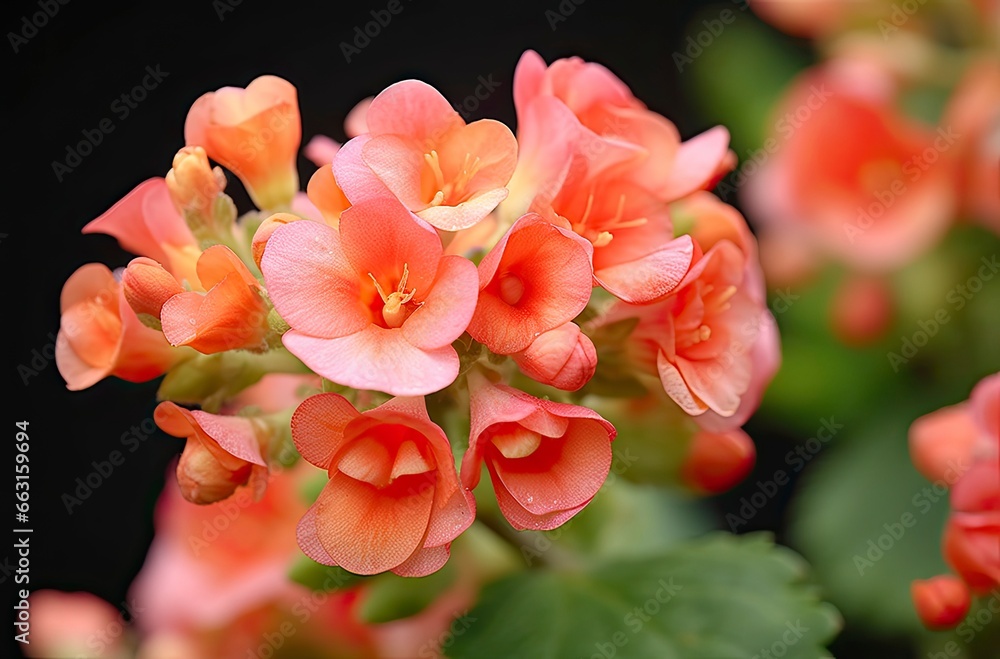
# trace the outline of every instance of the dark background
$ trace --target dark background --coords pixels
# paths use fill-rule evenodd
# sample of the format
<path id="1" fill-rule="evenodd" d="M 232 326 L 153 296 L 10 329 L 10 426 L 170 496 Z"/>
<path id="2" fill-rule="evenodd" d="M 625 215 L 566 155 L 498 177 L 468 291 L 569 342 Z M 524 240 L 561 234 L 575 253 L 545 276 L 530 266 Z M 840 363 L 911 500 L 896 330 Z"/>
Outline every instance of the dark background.
<path id="1" fill-rule="evenodd" d="M 683 48 L 689 23 L 708 3 L 682 2 L 561 1 L 574 11 L 552 27 L 545 11 L 559 12 L 560 1 L 435 3 L 428 0 L 400 0 L 404 9 L 349 64 L 338 46 L 387 4 L 382 0 L 313 3 L 319 7 L 254 0 L 114 6 L 72 0 L 14 52 L 6 35 L 3 56 L 13 69 L 4 102 L 6 147 L 3 154 L 5 211 L 0 229 L 0 255 L 7 292 L 3 320 L 13 398 L 4 396 L 9 434 L 15 421 L 28 419 L 31 448 L 31 589 L 87 590 L 120 604 L 153 536 L 152 510 L 168 465 L 184 444 L 157 431 L 130 454 L 120 438 L 153 414 L 157 382 L 131 384 L 110 378 L 83 392 L 68 392 L 50 356 L 59 321 L 58 295 L 67 277 L 82 264 L 99 261 L 115 269 L 131 259 L 109 236 L 82 236 L 79 230 L 147 177 L 166 175 L 175 151 L 183 145 L 183 120 L 190 105 L 201 93 L 227 85 L 244 86 L 259 74 L 272 73 L 292 81 L 299 90 L 304 142 L 319 132 L 343 141 L 342 120 L 356 102 L 401 79 L 415 76 L 435 86 L 454 103 L 474 93 L 481 76 L 500 83 L 497 91 L 467 118 L 493 117 L 515 126 L 511 86 L 514 66 L 524 49 L 536 49 L 548 61 L 571 54 L 602 63 L 618 74 L 647 105 L 674 121 L 685 139 L 709 127 L 684 96 L 672 53 Z M 757 468 L 744 486 L 715 501 L 720 516 L 738 510 L 740 497 L 752 493 L 754 477 L 773 474 L 795 438 L 758 422 L 749 427 L 760 452 Z M 60 182 L 51 166 L 107 116 L 115 129 Z M 838 657 L 897 657 L 901 651 L 862 637 L 849 624 L 832 649 Z M 69 515 L 63 501 L 114 449 L 125 453 L 124 461 Z M 169 74 L 125 119 L 112 110 L 115 100 L 143 80 L 148 65 Z M 740 531 L 767 529 L 781 535 L 783 510 L 794 488 L 789 486 Z M 39 12 L 38 2 L 7 4 L 3 33 L 23 29 L 22 17 Z M 237 180 L 228 187 L 241 209 L 250 208 Z M 300 170 L 303 183 L 314 169 L 303 159 Z M 0 577 L 7 588 L 13 577 L 5 566 Z M 758 20 L 747 10 L 739 20 Z M 38 373 L 18 372 L 19 364 Z M 0 549 L 1 562 L 11 549 Z"/>

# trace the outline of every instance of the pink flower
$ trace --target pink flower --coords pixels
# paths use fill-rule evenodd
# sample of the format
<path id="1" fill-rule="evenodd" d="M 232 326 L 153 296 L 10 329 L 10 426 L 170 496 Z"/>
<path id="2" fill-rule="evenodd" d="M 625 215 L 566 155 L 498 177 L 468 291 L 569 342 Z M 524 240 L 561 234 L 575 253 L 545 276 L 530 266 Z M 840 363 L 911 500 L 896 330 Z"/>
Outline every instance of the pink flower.
<path id="1" fill-rule="evenodd" d="M 595 282 L 620 299 L 637 304 L 649 303 L 663 298 L 675 288 L 690 266 L 693 254 L 693 245 L 690 237 L 682 236 L 675 239 L 667 204 L 625 178 L 612 178 L 606 174 L 593 178 L 572 177 L 565 181 L 551 203 L 546 203 L 544 197 L 535 199 L 530 208 L 557 224 L 577 233 L 593 245 L 593 274 Z"/>
<path id="2" fill-rule="evenodd" d="M 257 206 L 262 209 L 271 209 L 289 205 L 298 187 L 296 158 L 301 139 L 301 128 L 296 88 L 288 82 L 275 76 L 260 76 L 244 88 L 226 87 L 200 96 L 190 109 L 185 124 L 185 139 L 188 146 L 201 146 L 211 158 L 236 174 L 244 184 Z"/>
<path id="3" fill-rule="evenodd" d="M 56 342 L 55 358 L 58 369 L 70 390 L 86 389 L 109 375 L 133 382 L 144 382 L 161 375 L 173 365 L 190 355 L 171 348 L 161 333 L 144 325 L 129 305 L 119 284 L 110 270 L 102 264 L 86 264 L 70 276 L 63 288 L 60 301 L 62 316 Z"/>
<path id="4" fill-rule="evenodd" d="M 297 527 L 301 550 L 321 564 L 339 565 L 356 574 L 373 574 L 390 570 L 403 576 L 422 576 L 440 569 L 448 559 L 450 543 L 473 522 L 475 505 L 472 495 L 459 484 L 449 441 L 443 431 L 429 419 L 422 398 L 396 398 L 374 409 L 360 414 L 344 397 L 331 393 L 309 397 L 296 411 L 292 419 L 292 435 L 297 448 L 307 461 L 328 471 L 330 480 Z"/>
<path id="5" fill-rule="evenodd" d="M 608 169 L 616 170 L 612 178 L 624 175 L 633 184 L 648 191 L 661 201 L 672 201 L 715 182 L 720 165 L 728 153 L 728 132 L 719 126 L 682 144 L 678 132 L 671 122 L 646 108 L 617 77 L 604 67 L 575 57 L 558 60 L 548 67 L 538 54 L 529 50 L 523 54 L 515 70 L 514 97 L 518 118 L 519 142 L 522 152 L 515 178 L 511 183 L 512 195 L 528 203 L 536 194 L 522 192 L 519 187 L 542 192 L 565 174 L 567 154 L 585 159 L 589 178 Z M 558 104 L 567 109 L 577 122 L 567 122 Z M 565 153 L 566 139 L 575 142 L 570 154 Z M 525 212 L 526 208 L 515 208 L 515 212 Z M 574 134 L 574 123 L 580 130 Z"/>
<path id="6" fill-rule="evenodd" d="M 560 526 L 584 508 L 596 494 L 608 475 L 611 463 L 611 442 L 616 434 L 614 427 L 594 411 L 587 408 L 539 399 L 502 384 L 495 384 L 485 375 L 473 368 L 468 377 L 471 399 L 471 426 L 469 447 L 464 456 L 461 471 L 463 483 L 471 490 L 479 481 L 482 462 L 486 463 L 501 510 L 510 524 L 517 529 L 549 530 Z"/>
<path id="7" fill-rule="evenodd" d="M 216 502 L 231 496 L 239 485 L 249 484 L 259 498 L 266 486 L 268 469 L 264 456 L 267 450 L 268 429 L 260 421 L 247 417 L 225 416 L 198 411 L 189 411 L 168 400 L 159 404 L 154 414 L 154 420 L 161 430 L 172 436 L 188 439 L 177 467 L 177 480 L 184 498 L 193 503 L 204 504 Z"/>
<path id="8" fill-rule="evenodd" d="M 205 505 L 192 505 L 184 497 L 176 481 L 168 478 L 155 510 L 155 537 L 141 571 L 130 588 L 130 599 L 144 609 L 135 622 L 146 637 L 164 634 L 192 634 L 202 631 L 226 628 L 229 636 L 235 635 L 235 622 L 248 612 L 283 602 L 292 603 L 302 597 L 304 591 L 288 580 L 289 565 L 299 553 L 295 537 L 295 526 L 307 507 L 299 493 L 309 467 L 272 472 L 262 497 L 256 500 L 252 488 L 240 488 L 227 500 Z M 189 640 L 196 645 L 202 645 L 200 638 L 194 637 Z M 226 656 L 207 652 L 204 657 Z"/>
<path id="9" fill-rule="evenodd" d="M 576 391 L 588 382 L 596 372 L 597 356 L 594 344 L 580 329 L 575 323 L 570 322 L 541 334 L 525 349 L 510 356 L 524 374 L 541 383 L 567 391 Z"/>
<path id="10" fill-rule="evenodd" d="M 140 184 L 110 209 L 83 228 L 83 233 L 103 233 L 115 237 L 124 249 L 137 255 L 148 257 L 160 263 L 180 281 L 186 280 L 195 282 L 195 264 L 201 252 L 193 235 L 173 202 L 164 178 L 152 178 Z"/>
<path id="11" fill-rule="evenodd" d="M 959 182 L 964 210 L 1000 235 L 1000 178 L 996 174 L 997 163 L 1000 159 L 1000 67 L 995 58 L 987 56 L 971 64 L 950 99 L 942 121 L 944 128 L 952 128 L 960 134 L 957 148 L 960 161 Z"/>
<path id="12" fill-rule="evenodd" d="M 724 419 L 749 413 L 743 405 L 744 396 L 756 397 L 760 393 L 751 390 L 755 365 L 753 346 L 761 338 L 763 305 L 746 285 L 745 256 L 733 242 L 721 240 L 695 263 L 677 288 L 663 302 L 639 307 L 618 302 L 600 322 L 607 323 L 632 317 L 639 319 L 630 341 L 630 348 L 634 362 L 642 369 L 658 375 L 667 394 L 688 414 L 699 416 L 711 411 Z"/>
<path id="13" fill-rule="evenodd" d="M 436 232 L 391 199 L 382 198 L 359 203 L 343 213 L 339 230 L 312 222 L 295 222 L 277 228 L 269 238 L 261 263 L 267 288 L 277 311 L 291 328 L 282 338 L 284 345 L 318 374 L 346 386 L 383 391 L 395 395 L 425 395 L 449 385 L 458 374 L 459 359 L 451 343 L 464 332 L 475 309 L 478 285 L 475 265 L 460 256 L 445 256 Z"/>
<path id="14" fill-rule="evenodd" d="M 307 193 L 309 199 L 321 213 L 327 224 L 336 227 L 342 214 L 351 204 L 335 179 L 332 165 L 324 165 L 313 174 L 307 186 Z"/>
<path id="15" fill-rule="evenodd" d="M 585 308 L 590 298 L 592 283 L 590 260 L 591 246 L 571 232 L 552 225 L 537 215 L 529 214 L 519 219 L 479 264 L 479 293 L 477 306 L 468 328 L 469 334 L 496 354 L 510 354 L 524 350 L 542 333 L 556 328 L 572 320 Z"/>
<path id="16" fill-rule="evenodd" d="M 270 332 L 268 320 L 269 306 L 264 298 L 260 284 L 238 257 L 227 246 L 215 245 L 205 251 L 198 260 L 197 269 L 201 286 L 208 290 L 205 294 L 194 291 L 178 293 L 163 303 L 160 316 L 164 335 L 171 344 L 177 346 L 189 346 L 206 355 L 236 349 L 246 349 L 261 352 L 268 348 L 267 338 Z"/>
<path id="17" fill-rule="evenodd" d="M 441 94 L 426 84 L 413 79 L 391 85 L 373 100 L 365 115 L 368 134 L 351 139 L 338 153 L 334 163 L 335 178 L 353 204 L 389 192 L 408 209 L 436 228 L 451 231 L 467 228 L 485 218 L 507 195 L 506 185 L 514 169 L 518 145 L 509 129 L 500 122 L 484 119 L 467 125 Z"/>
<path id="18" fill-rule="evenodd" d="M 898 268 L 935 244 L 949 226 L 955 209 L 954 180 L 955 134 L 944 129 L 936 131 L 909 120 L 893 107 L 891 84 L 867 67 L 844 62 L 834 62 L 802 73 L 780 105 L 776 136 L 769 138 L 781 146 L 745 185 L 745 201 L 756 217 L 774 231 L 802 232 L 813 246 L 855 267 L 874 271 Z"/>

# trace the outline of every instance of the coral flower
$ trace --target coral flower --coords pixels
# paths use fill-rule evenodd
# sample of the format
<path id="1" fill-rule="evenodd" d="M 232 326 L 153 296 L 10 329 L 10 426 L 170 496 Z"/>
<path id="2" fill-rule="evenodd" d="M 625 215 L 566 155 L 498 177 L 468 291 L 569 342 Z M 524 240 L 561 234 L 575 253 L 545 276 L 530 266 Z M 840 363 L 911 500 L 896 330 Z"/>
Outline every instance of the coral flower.
<path id="1" fill-rule="evenodd" d="M 295 87 L 281 78 L 267 75 L 253 80 L 246 88 L 226 87 L 204 94 L 195 101 L 188 114 L 184 129 L 187 146 L 202 146 L 208 156 L 236 174 L 241 179 L 257 206 L 262 209 L 272 209 L 289 205 L 298 189 L 296 158 L 301 139 L 301 124 Z"/>
<path id="2" fill-rule="evenodd" d="M 609 473 L 612 455 L 610 443 L 617 434 L 612 424 L 588 408 L 539 399 L 502 384 L 494 384 L 487 376 L 474 369 L 469 374 L 471 402 L 471 426 L 469 447 L 462 461 L 462 481 L 471 490 L 479 481 L 482 462 L 486 463 L 501 510 L 510 524 L 517 529 L 549 530 L 558 527 L 583 509 L 596 494 Z"/>
<path id="3" fill-rule="evenodd" d="M 671 201 L 713 184 L 728 153 L 728 133 L 723 127 L 716 127 L 682 144 L 676 128 L 670 121 L 646 108 L 616 76 L 603 66 L 576 58 L 559 59 L 547 68 L 539 54 L 529 50 L 523 54 L 515 70 L 514 97 L 518 118 L 519 138 L 524 154 L 518 162 L 518 170 L 511 184 L 512 196 L 526 197 L 517 187 L 537 188 L 538 175 L 549 176 L 562 169 L 552 165 L 565 155 L 564 138 L 572 135 L 572 129 L 559 126 L 567 123 L 565 117 L 547 99 L 555 98 L 571 112 L 581 127 L 574 155 L 586 159 L 590 177 L 611 168 L 635 185 L 647 190 L 662 201 Z"/>
<path id="4" fill-rule="evenodd" d="M 155 508 L 155 536 L 141 571 L 130 588 L 129 598 L 144 609 L 134 622 L 145 638 L 164 633 L 186 633 L 227 628 L 227 637 L 234 634 L 233 623 L 248 612 L 284 601 L 297 601 L 303 590 L 288 579 L 289 564 L 299 553 L 295 539 L 295 526 L 307 508 L 300 494 L 303 477 L 313 470 L 305 467 L 298 469 L 271 472 L 264 495 L 256 500 L 252 488 L 240 488 L 227 500 L 205 505 L 190 505 L 175 481 L 169 478 Z M 219 657 L 225 654 L 207 652 L 203 654 L 183 654 L 184 657 Z"/>
<path id="5" fill-rule="evenodd" d="M 486 119 L 467 124 L 441 94 L 427 84 L 412 79 L 393 84 L 374 98 L 364 115 L 368 133 L 350 140 L 338 153 L 333 165 L 337 181 L 352 204 L 390 191 L 408 209 L 436 228 L 450 232 L 466 228 L 485 218 L 507 195 L 506 185 L 514 170 L 518 144 L 509 129 L 500 122 Z"/>
<path id="6" fill-rule="evenodd" d="M 588 303 L 592 287 L 590 257 L 592 250 L 589 243 L 573 233 L 550 224 L 537 215 L 529 214 L 518 220 L 479 265 L 479 295 L 476 310 L 468 328 L 470 335 L 499 355 L 523 351 L 542 333 L 556 328 L 574 319 Z"/>
<path id="7" fill-rule="evenodd" d="M 291 328 L 282 338 L 284 345 L 318 374 L 345 386 L 382 391 L 395 395 L 422 395 L 442 389 L 456 379 L 460 361 L 451 343 L 464 332 L 475 309 L 478 290 L 476 267 L 464 257 L 445 255 L 436 232 L 389 197 L 359 203 L 342 214 L 339 230 L 313 222 L 293 222 L 275 229 L 266 246 L 261 263 L 267 288 L 277 311 Z"/>
<path id="8" fill-rule="evenodd" d="M 165 337 L 174 346 L 186 345 L 206 354 L 235 349 L 266 350 L 269 331 L 268 316 L 270 308 L 264 298 L 260 284 L 238 257 L 227 246 L 215 245 L 204 252 L 197 262 L 199 280 L 208 293 L 189 291 L 175 295 L 163 303 L 160 316 Z"/>
<path id="9" fill-rule="evenodd" d="M 173 201 L 165 178 L 152 178 L 140 184 L 110 209 L 83 228 L 83 233 L 103 233 L 115 237 L 123 249 L 138 255 L 150 258 L 160 263 L 180 281 L 196 282 L 195 273 L 195 264 L 201 252 L 194 237 Z"/>
<path id="10" fill-rule="evenodd" d="M 972 63 L 960 82 L 948 104 L 942 121 L 944 126 L 956 128 L 960 133 L 958 152 L 961 164 L 959 175 L 959 181 L 964 209 L 1000 235 L 1000 178 L 997 174 L 997 163 L 1000 159 L 1000 66 L 995 57 L 988 56 Z"/>
<path id="11" fill-rule="evenodd" d="M 188 439 L 177 467 L 177 480 L 184 498 L 193 503 L 208 504 L 227 498 L 241 485 L 248 484 L 258 497 L 262 494 L 267 482 L 267 464 L 263 456 L 266 451 L 267 430 L 256 420 L 246 417 L 216 415 L 200 411 L 189 411 L 167 400 L 159 404 L 154 413 L 154 421 L 168 435 Z"/>
<path id="12" fill-rule="evenodd" d="M 110 375 L 134 382 L 143 382 L 157 377 L 188 355 L 171 347 L 159 332 L 143 325 L 126 300 L 121 287 L 110 270 L 102 264 L 86 264 L 72 274 L 64 285 L 60 301 L 62 316 L 56 342 L 55 357 L 58 369 L 70 390 L 84 389 Z"/>
<path id="13" fill-rule="evenodd" d="M 473 522 L 475 505 L 471 493 L 459 484 L 451 448 L 445 433 L 429 419 L 422 398 L 396 398 L 374 409 L 360 414 L 344 397 L 332 393 L 313 396 L 303 402 L 292 417 L 292 435 L 296 446 L 307 461 L 328 471 L 330 480 L 299 525 L 299 545 L 307 555 L 323 564 L 340 566 L 357 574 L 373 574 L 390 570 L 403 576 L 422 576 L 440 569 L 448 559 L 450 542 Z"/>
<path id="14" fill-rule="evenodd" d="M 313 175 L 307 185 L 307 193 L 309 199 L 321 213 L 325 221 L 332 226 L 337 226 L 340 216 L 351 204 L 335 179 L 332 166 L 328 164 L 320 167 Z"/>
<path id="15" fill-rule="evenodd" d="M 760 318 L 764 311 L 763 302 L 753 296 L 745 285 L 745 257 L 736 245 L 723 239 L 697 261 L 674 292 L 663 301 L 652 305 L 636 306 L 617 303 L 601 322 L 613 322 L 631 317 L 639 319 L 632 336 L 630 349 L 637 364 L 646 371 L 657 374 L 667 394 L 688 414 L 701 415 L 710 411 L 721 417 L 733 417 L 741 408 L 742 399 L 750 390 L 754 368 L 753 346 L 761 336 Z"/>
<path id="16" fill-rule="evenodd" d="M 813 245 L 855 267 L 872 270 L 887 270 L 901 266 L 935 244 L 950 224 L 955 209 L 954 178 L 957 135 L 950 127 L 937 130 L 910 121 L 893 107 L 891 83 L 862 65 L 836 62 L 806 72 L 795 82 L 781 105 L 772 143 L 781 145 L 743 189 L 746 203 L 760 221 L 775 231 L 805 231 Z"/>
<path id="17" fill-rule="evenodd" d="M 732 416 L 722 416 L 711 410 L 697 417 L 698 424 L 705 430 L 721 432 L 738 428 L 744 424 L 758 407 L 766 389 L 781 365 L 780 339 L 776 323 L 766 304 L 766 290 L 756 241 L 746 221 L 738 211 L 709 192 L 700 191 L 671 206 L 676 221 L 683 222 L 701 250 L 708 250 L 721 241 L 728 241 L 738 246 L 745 257 L 742 289 L 758 306 L 757 317 L 740 326 L 741 346 L 750 345 L 751 378 L 748 390 L 741 396 L 739 409 Z"/>

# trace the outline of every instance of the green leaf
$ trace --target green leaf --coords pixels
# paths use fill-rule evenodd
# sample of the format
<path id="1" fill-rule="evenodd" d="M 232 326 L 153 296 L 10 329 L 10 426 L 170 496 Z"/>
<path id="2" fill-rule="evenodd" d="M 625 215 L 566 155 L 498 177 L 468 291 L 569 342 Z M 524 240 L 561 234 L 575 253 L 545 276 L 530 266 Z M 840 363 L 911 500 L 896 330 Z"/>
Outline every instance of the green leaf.
<path id="1" fill-rule="evenodd" d="M 457 575 L 457 569 L 453 561 L 449 561 L 443 568 L 427 576 L 418 578 L 402 577 L 392 573 L 384 573 L 372 578 L 367 584 L 360 607 L 359 616 L 364 623 L 371 624 L 383 623 L 415 615 L 423 610 L 454 582 Z"/>
<path id="2" fill-rule="evenodd" d="M 935 494 L 930 485 L 912 466 L 908 454 L 906 437 L 909 424 L 919 413 L 907 409 L 910 405 L 902 405 L 899 413 L 867 424 L 864 431 L 849 438 L 846 430 L 842 444 L 831 446 L 806 479 L 795 506 L 791 531 L 792 542 L 813 565 L 830 598 L 848 617 L 887 634 L 916 632 L 922 628 L 914 612 L 909 594 L 911 580 L 927 578 L 948 571 L 941 557 L 940 540 L 948 507 L 947 495 Z"/>
<path id="3" fill-rule="evenodd" d="M 349 587 L 355 585 L 365 577 L 351 573 L 338 566 L 329 566 L 323 565 L 304 555 L 300 555 L 295 561 L 289 570 L 289 579 L 316 591 L 329 591 Z"/>
<path id="4" fill-rule="evenodd" d="M 549 570 L 520 573 L 486 587 L 479 604 L 466 616 L 469 624 L 446 651 L 452 659 L 477 659 L 484 656 L 526 659 L 575 659 L 597 657 L 676 659 L 744 659 L 777 648 L 786 659 L 810 659 L 830 656 L 824 647 L 838 631 L 841 622 L 835 609 L 818 601 L 813 588 L 803 583 L 804 563 L 788 549 L 777 547 L 765 535 L 741 536 L 718 534 L 683 545 L 668 553 L 639 560 L 618 560 L 575 572 Z"/>

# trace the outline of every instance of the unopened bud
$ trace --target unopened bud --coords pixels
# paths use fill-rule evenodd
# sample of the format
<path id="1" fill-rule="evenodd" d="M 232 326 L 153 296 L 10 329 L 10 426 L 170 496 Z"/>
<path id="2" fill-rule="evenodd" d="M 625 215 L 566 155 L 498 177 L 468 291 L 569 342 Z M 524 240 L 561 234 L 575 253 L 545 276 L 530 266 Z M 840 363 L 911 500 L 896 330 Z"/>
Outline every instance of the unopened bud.
<path id="1" fill-rule="evenodd" d="M 916 580 L 911 583 L 911 597 L 918 616 L 923 624 L 928 628 L 934 630 L 950 629 L 958 625 L 968 612 L 971 602 L 970 590 L 961 579 L 950 575 L 942 575 L 926 580 Z"/>
<path id="2" fill-rule="evenodd" d="M 693 436 L 682 466 L 681 475 L 684 482 L 694 489 L 706 493 L 715 494 L 727 491 L 744 479 L 755 465 L 756 451 L 752 439 L 739 428 L 723 432 L 698 431 Z"/>
<path id="3" fill-rule="evenodd" d="M 594 345 L 575 323 L 571 322 L 540 335 L 524 351 L 511 355 L 513 359 L 525 374 L 539 382 L 567 391 L 574 391 L 579 389 L 590 380 L 596 371 L 597 357 Z"/>

